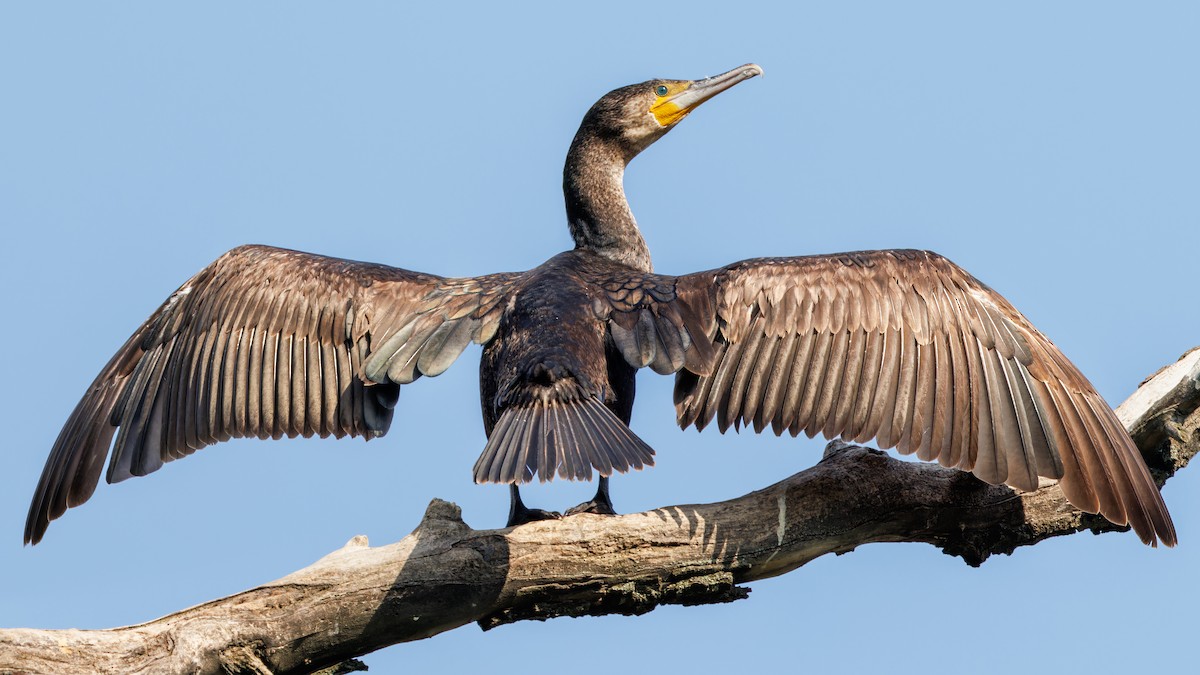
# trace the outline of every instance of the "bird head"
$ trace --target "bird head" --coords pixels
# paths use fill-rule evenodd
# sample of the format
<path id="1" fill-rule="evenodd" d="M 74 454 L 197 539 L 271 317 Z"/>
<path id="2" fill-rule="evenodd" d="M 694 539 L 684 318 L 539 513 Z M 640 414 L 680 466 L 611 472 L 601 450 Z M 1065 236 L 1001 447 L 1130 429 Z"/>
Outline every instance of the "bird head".
<path id="1" fill-rule="evenodd" d="M 593 105 L 585 117 L 580 129 L 588 129 L 597 136 L 616 142 L 624 151 L 627 161 L 664 135 L 701 104 L 737 84 L 763 73 L 762 68 L 755 64 L 747 64 L 721 74 L 700 80 L 673 80 L 657 79 L 620 88 L 608 93 Z"/>

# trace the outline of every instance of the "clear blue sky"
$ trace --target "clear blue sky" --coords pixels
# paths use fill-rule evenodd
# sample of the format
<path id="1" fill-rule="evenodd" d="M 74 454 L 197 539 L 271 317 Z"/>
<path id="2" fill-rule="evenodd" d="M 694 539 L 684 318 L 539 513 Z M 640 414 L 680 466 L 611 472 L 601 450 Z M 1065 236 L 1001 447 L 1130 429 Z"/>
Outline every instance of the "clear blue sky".
<path id="1" fill-rule="evenodd" d="M 56 522 L 36 549 L 19 544 L 27 503 L 51 442 L 87 384 L 124 339 L 177 285 L 229 247 L 265 243 L 450 275 L 526 269 L 568 246 L 560 188 L 564 152 L 586 108 L 613 87 L 655 77 L 696 78 L 755 60 L 767 73 L 708 104 L 630 166 L 626 189 L 661 271 L 681 274 L 750 257 L 892 247 L 930 248 L 948 256 L 1006 295 L 1064 350 L 1116 405 L 1147 375 L 1200 342 L 1196 263 L 1200 239 L 1200 5 L 1186 2 L 932 3 L 658 3 L 605 1 L 582 5 L 339 3 L 6 3 L 0 13 L 0 222 L 3 228 L 4 453 L 0 453 L 0 626 L 105 627 L 138 622 L 280 577 L 363 533 L 378 545 L 407 535 L 433 496 L 457 502 L 474 528 L 501 527 L 508 505 L 504 487 L 472 485 L 470 469 L 484 441 L 476 391 L 477 348 L 444 375 L 404 389 L 391 434 L 380 441 L 238 442 L 210 448 L 147 478 L 100 488 L 91 502 Z M 373 672 L 561 672 L 762 670 L 940 672 L 1188 670 L 1200 604 L 1200 468 L 1192 468 L 1164 490 L 1183 542 L 1176 550 L 1149 550 L 1132 535 L 1079 535 L 1044 543 L 973 569 L 924 545 L 874 545 L 754 586 L 750 599 L 723 606 L 661 609 L 639 618 L 562 619 L 482 631 L 472 626 L 365 657 Z M 640 380 L 634 428 L 659 451 L 655 469 L 614 480 L 613 498 L 622 512 L 731 498 L 781 479 L 819 459 L 820 442 L 678 431 L 674 426 L 669 381 L 646 371 Z M 558 509 L 583 500 L 591 487 L 559 483 L 529 492 L 529 503 Z"/>

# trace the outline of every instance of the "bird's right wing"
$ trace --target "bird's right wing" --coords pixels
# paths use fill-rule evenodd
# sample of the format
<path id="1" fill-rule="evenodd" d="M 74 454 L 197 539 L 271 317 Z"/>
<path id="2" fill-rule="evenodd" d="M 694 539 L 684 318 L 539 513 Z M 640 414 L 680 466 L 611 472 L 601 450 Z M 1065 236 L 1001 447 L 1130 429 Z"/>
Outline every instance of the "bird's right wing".
<path id="1" fill-rule="evenodd" d="M 113 452 L 106 479 L 115 482 L 155 471 L 164 463 L 226 439 L 243 437 L 350 436 L 376 437 L 388 430 L 400 384 L 442 373 L 471 341 L 482 343 L 493 337 L 514 273 L 451 279 L 389 267 L 261 246 L 246 246 L 231 250 L 186 282 L 129 338 L 96 378 L 74 410 L 54 444 L 33 497 L 25 530 L 25 542 L 38 543 L 51 520 L 91 497 L 111 444 Z"/>

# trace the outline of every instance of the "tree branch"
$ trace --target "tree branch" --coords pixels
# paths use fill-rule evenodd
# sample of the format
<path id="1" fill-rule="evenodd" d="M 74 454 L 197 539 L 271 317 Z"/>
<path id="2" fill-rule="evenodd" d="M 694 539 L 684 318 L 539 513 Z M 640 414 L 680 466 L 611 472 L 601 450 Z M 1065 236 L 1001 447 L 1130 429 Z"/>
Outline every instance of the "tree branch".
<path id="1" fill-rule="evenodd" d="M 824 554 L 845 552 L 870 542 L 907 541 L 930 543 L 972 565 L 1047 538 L 1087 530 L 1098 532 L 1125 529 L 1071 507 L 1056 484 L 1048 481 L 1030 494 L 983 483 L 965 472 L 897 460 L 881 452 L 834 441 L 817 465 L 764 489 L 721 503 L 673 506 L 616 517 L 584 515 L 501 530 L 473 530 L 463 522 L 457 505 L 434 499 L 415 532 L 396 543 L 372 549 L 361 536 L 309 566 L 277 581 L 143 624 L 107 630 L 0 630 L 0 672 L 92 673 L 97 672 L 307 673 L 331 666 L 347 673 L 362 666 L 347 659 L 396 643 L 423 638 L 476 621 L 485 629 L 520 620 L 568 616 L 645 613 L 660 605 L 728 602 L 748 596 L 743 583 L 787 573 Z M 1200 451 L 1200 350 L 1194 350 L 1146 381 L 1118 410 L 1160 485 Z"/>

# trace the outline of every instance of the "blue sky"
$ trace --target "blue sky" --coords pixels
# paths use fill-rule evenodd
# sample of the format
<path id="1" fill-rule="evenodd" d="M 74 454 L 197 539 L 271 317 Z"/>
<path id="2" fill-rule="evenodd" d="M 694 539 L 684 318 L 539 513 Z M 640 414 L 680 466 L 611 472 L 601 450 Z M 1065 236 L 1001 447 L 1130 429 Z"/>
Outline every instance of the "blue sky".
<path id="1" fill-rule="evenodd" d="M 398 3 L 77 3 L 9 3 L 0 8 L 0 214 L 7 260 L 2 269 L 7 383 L 0 393 L 7 448 L 0 456 L 0 626 L 101 627 L 135 623 L 276 578 L 365 533 L 378 545 L 407 535 L 433 496 L 455 501 L 477 529 L 504 525 L 507 490 L 471 483 L 470 468 L 483 444 L 473 348 L 446 374 L 405 387 L 391 433 L 381 441 L 236 442 L 210 448 L 144 479 L 99 488 L 93 500 L 55 523 L 36 549 L 19 545 L 27 503 L 50 445 L 83 390 L 126 336 L 181 282 L 230 247 L 264 243 L 450 275 L 526 269 L 569 246 L 560 191 L 563 155 L 584 111 L 611 88 L 655 77 L 697 78 L 755 60 L 767 73 L 708 104 L 631 165 L 625 187 L 661 272 L 685 273 L 752 257 L 894 247 L 936 249 L 1003 293 L 1070 356 L 1114 405 L 1146 376 L 1200 341 L 1194 293 L 1200 232 L 1199 9 L 1194 3 L 836 3 L 607 3 L 405 7 Z M 472 626 L 365 657 L 373 672 L 461 672 L 487 659 L 492 673 L 763 669 L 1010 672 L 1014 669 L 1186 672 L 1200 597 L 1200 470 L 1191 469 L 1164 490 L 1183 542 L 1176 550 L 1149 550 L 1132 535 L 1079 535 L 1045 543 L 972 569 L 924 545 L 874 545 L 753 586 L 750 599 L 715 607 L 663 608 L 645 616 L 555 620 L 482 631 Z M 646 372 L 641 376 L 633 426 L 659 453 L 655 469 L 613 480 L 613 499 L 621 512 L 731 498 L 780 480 L 819 459 L 820 442 L 676 430 L 668 380 Z M 528 503 L 558 509 L 583 500 L 592 488 L 558 482 L 528 492 Z"/>

